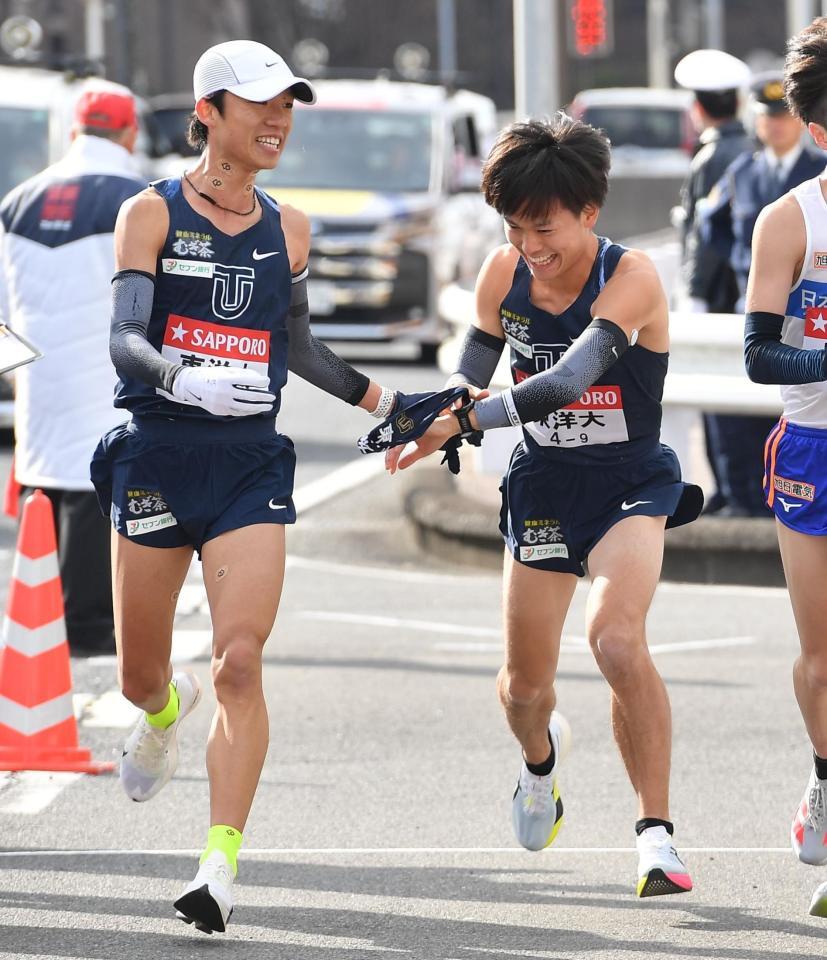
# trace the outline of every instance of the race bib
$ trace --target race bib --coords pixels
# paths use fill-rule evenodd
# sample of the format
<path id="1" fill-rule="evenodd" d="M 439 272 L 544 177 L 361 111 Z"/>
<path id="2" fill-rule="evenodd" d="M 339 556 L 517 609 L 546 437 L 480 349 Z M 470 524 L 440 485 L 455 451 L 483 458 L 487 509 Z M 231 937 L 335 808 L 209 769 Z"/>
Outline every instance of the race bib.
<path id="1" fill-rule="evenodd" d="M 270 342 L 270 332 L 215 324 L 170 313 L 168 318 L 161 350 L 164 360 L 187 367 L 203 367 L 220 366 L 248 368 L 267 376 L 269 372 Z M 156 388 L 158 394 L 172 400 L 173 396 L 163 390 Z"/>
<path id="2" fill-rule="evenodd" d="M 621 388 L 615 385 L 601 385 L 589 388 L 578 401 L 551 413 L 548 417 L 536 422 L 525 424 L 524 428 L 539 445 L 555 447 L 575 447 L 629 441 Z"/>

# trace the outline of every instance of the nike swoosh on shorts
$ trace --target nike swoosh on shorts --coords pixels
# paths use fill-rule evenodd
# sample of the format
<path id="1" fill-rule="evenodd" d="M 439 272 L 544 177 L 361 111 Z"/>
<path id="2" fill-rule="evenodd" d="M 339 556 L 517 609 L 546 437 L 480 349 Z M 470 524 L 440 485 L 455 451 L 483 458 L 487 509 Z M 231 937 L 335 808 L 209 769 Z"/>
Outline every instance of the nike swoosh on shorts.
<path id="1" fill-rule="evenodd" d="M 624 500 L 621 505 L 621 510 L 627 511 L 639 505 L 649 504 L 653 502 L 649 500 L 640 500 L 628 503 Z"/>
<path id="2" fill-rule="evenodd" d="M 286 505 L 275 504 L 271 498 L 268 504 L 269 508 L 273 510 L 277 510 L 286 509 Z"/>

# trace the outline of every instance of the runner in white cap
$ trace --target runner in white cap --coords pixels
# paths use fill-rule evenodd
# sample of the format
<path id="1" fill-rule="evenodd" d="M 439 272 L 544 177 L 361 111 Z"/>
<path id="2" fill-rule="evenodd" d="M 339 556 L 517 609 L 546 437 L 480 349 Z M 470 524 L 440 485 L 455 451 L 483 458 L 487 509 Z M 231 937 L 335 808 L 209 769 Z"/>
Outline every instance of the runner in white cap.
<path id="1" fill-rule="evenodd" d="M 294 98 L 311 104 L 316 97 L 308 81 L 295 76 L 277 53 L 253 41 L 233 41 L 210 48 L 199 60 L 194 73 L 195 106 L 188 139 L 203 155 L 184 177 L 157 181 L 121 208 L 115 232 L 116 260 L 110 352 L 119 377 L 115 405 L 129 409 L 133 419 L 104 436 L 93 459 L 92 475 L 104 513 L 112 517 L 115 623 L 123 694 L 143 711 L 124 748 L 119 777 L 128 797 L 140 802 L 153 798 L 171 778 L 177 764 L 177 727 L 199 702 L 200 688 L 195 674 L 173 671 L 169 661 L 175 604 L 195 549 L 200 556 L 213 625 L 212 676 L 217 706 L 206 748 L 210 789 L 210 827 L 198 874 L 174 903 L 180 917 L 206 933 L 223 932 L 232 912 L 236 858 L 267 750 L 269 722 L 262 687 L 262 650 L 275 621 L 282 585 L 285 556 L 284 525 L 296 521 L 292 495 L 295 458 L 291 441 L 276 432 L 275 420 L 288 369 L 343 400 L 385 419 L 397 396 L 354 370 L 310 334 L 306 286 L 310 231 L 308 217 L 254 187 L 257 171 L 276 167 L 292 127 Z"/>

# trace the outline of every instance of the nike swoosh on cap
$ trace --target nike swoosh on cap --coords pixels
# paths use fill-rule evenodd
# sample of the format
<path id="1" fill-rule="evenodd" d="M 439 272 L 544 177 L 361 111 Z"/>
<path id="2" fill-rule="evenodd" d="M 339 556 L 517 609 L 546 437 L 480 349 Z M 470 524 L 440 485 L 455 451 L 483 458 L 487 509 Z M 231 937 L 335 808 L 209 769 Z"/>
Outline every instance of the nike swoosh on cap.
<path id="1" fill-rule="evenodd" d="M 629 510 L 639 505 L 648 504 L 652 503 L 654 501 L 646 500 L 638 500 L 631 503 L 628 503 L 624 500 L 621 505 L 621 509 L 625 511 Z"/>
<path id="2" fill-rule="evenodd" d="M 260 253 L 255 248 L 251 256 L 255 260 L 260 260 L 277 255 L 278 255 L 280 251 L 275 251 Z"/>

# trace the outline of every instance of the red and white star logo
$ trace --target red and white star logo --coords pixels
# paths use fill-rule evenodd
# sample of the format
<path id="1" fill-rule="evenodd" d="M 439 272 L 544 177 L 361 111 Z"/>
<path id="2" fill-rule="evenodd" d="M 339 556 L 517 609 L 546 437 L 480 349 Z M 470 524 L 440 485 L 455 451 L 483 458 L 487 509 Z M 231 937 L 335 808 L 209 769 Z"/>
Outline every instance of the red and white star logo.
<path id="1" fill-rule="evenodd" d="M 182 343 L 185 342 L 185 338 L 186 328 L 183 323 L 179 323 L 179 325 L 175 327 L 171 327 L 170 330 L 172 334 L 172 340 L 180 340 Z"/>

